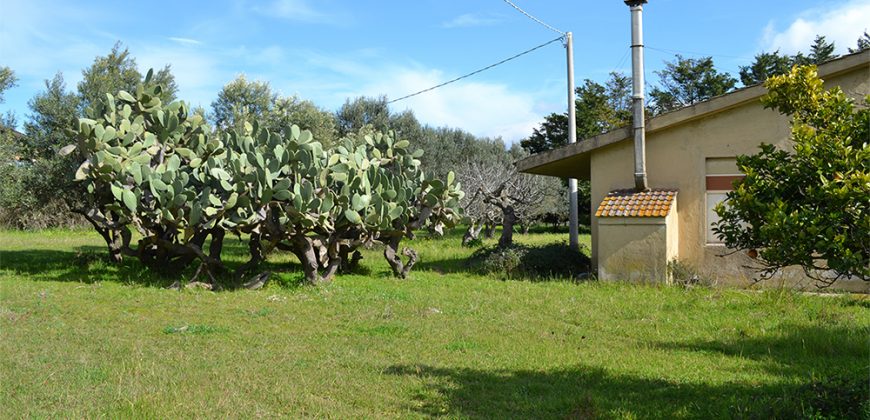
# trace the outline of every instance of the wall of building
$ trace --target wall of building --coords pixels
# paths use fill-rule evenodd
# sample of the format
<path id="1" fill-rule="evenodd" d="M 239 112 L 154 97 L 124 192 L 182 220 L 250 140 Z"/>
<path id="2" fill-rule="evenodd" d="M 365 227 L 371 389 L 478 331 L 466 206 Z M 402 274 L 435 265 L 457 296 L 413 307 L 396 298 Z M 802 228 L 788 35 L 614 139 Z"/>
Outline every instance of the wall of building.
<path id="1" fill-rule="evenodd" d="M 667 217 L 608 217 L 599 219 L 599 233 L 608 240 L 600 242 L 599 279 L 603 281 L 628 281 L 640 283 L 657 282 L 667 277 L 667 262 L 678 257 L 678 232 L 676 224 L 676 212 L 673 206 Z"/>
<path id="2" fill-rule="evenodd" d="M 743 255 L 723 256 L 729 253 L 721 245 L 707 245 L 706 240 L 705 163 L 708 158 L 732 157 L 742 154 L 755 154 L 762 141 L 788 150 L 790 129 L 787 118 L 775 111 L 766 109 L 755 99 L 694 120 L 648 132 L 646 149 L 649 184 L 651 188 L 677 189 L 677 223 L 679 232 L 678 257 L 680 261 L 696 268 L 715 282 L 745 284 L 751 280 L 753 272 L 743 266 L 753 262 Z M 633 144 L 629 139 L 591 151 L 591 196 L 594 210 L 607 193 L 613 190 L 633 187 Z M 828 86 L 839 85 L 846 93 L 860 101 L 870 92 L 870 67 L 864 66 L 825 79 Z M 593 263 L 597 266 L 601 250 L 609 248 L 607 236 L 602 236 L 601 221 L 592 215 Z M 791 282 L 806 280 L 801 270 L 787 270 L 781 276 Z M 840 284 L 843 288 L 870 291 L 864 281 Z"/>

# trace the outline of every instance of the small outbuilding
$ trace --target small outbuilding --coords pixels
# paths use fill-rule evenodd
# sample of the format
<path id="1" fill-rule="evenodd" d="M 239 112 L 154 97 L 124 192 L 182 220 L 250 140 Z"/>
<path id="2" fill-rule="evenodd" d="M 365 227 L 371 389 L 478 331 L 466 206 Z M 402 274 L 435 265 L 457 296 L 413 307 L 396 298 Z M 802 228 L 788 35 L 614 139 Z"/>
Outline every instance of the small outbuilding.
<path id="1" fill-rule="evenodd" d="M 788 117 L 762 106 L 760 99 L 767 91 L 762 85 L 755 85 L 646 120 L 646 168 L 650 190 L 639 192 L 635 189 L 633 136 L 632 127 L 619 129 L 523 159 L 516 164 L 521 172 L 591 181 L 591 223 L 593 268 L 601 280 L 664 281 L 668 279 L 668 264 L 676 262 L 695 271 L 699 277 L 720 284 L 747 285 L 752 283 L 755 276 L 753 260 L 743 253 L 730 253 L 713 233 L 711 225 L 718 220 L 713 208 L 724 199 L 734 180 L 742 176 L 736 165 L 736 156 L 758 153 L 760 144 L 767 143 L 790 151 L 790 130 Z M 819 65 L 818 72 L 828 88 L 838 86 L 859 104 L 870 91 L 870 49 Z M 775 285 L 808 286 L 814 283 L 799 269 L 781 271 L 766 283 Z M 860 292 L 870 292 L 867 282 L 846 279 L 838 281 L 833 287 Z"/>

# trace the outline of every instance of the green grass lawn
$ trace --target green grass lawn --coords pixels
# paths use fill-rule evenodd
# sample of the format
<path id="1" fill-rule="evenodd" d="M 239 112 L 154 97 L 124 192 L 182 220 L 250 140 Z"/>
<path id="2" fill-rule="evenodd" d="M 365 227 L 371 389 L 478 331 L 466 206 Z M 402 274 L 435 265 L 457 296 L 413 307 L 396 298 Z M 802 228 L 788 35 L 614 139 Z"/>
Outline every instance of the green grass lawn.
<path id="1" fill-rule="evenodd" d="M 473 250 L 460 248 L 458 234 L 443 240 L 418 239 L 413 244 L 422 257 L 408 281 L 393 280 L 377 250 L 367 251 L 363 263 L 368 273 L 342 276 L 322 287 L 297 286 L 302 271 L 290 256 L 270 256 L 270 269 L 281 270 L 264 290 L 218 292 L 162 289 L 175 280 L 156 277 L 131 260 L 118 267 L 103 263 L 100 238 L 91 232 L 60 231 L 35 233 L 0 232 L 0 418 L 34 417 L 73 418 L 92 417 L 320 417 L 359 418 L 443 416 L 462 418 L 648 418 L 793 417 L 821 404 L 844 404 L 843 393 L 866 395 L 870 346 L 870 300 L 852 296 L 807 296 L 785 291 L 751 291 L 594 283 L 507 281 L 471 274 L 462 262 Z M 542 244 L 565 240 L 565 235 L 517 235 L 521 242 Z M 242 244 L 231 238 L 228 260 L 244 260 Z M 846 378 L 847 386 L 836 386 L 836 378 Z"/>

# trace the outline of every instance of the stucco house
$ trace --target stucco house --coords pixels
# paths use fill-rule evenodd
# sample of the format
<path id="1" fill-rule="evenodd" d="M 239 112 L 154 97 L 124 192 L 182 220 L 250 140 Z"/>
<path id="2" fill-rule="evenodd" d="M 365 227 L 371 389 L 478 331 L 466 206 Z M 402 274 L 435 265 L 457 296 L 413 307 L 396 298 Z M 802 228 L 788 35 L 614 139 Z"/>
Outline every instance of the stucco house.
<path id="1" fill-rule="evenodd" d="M 632 127 L 619 129 L 520 160 L 516 165 L 521 172 L 591 181 L 592 214 L 591 219 L 593 269 L 601 280 L 660 281 L 667 279 L 668 261 L 678 261 L 697 270 L 699 275 L 719 284 L 752 285 L 755 272 L 748 268 L 754 262 L 744 253 L 730 253 L 712 233 L 711 224 L 718 219 L 712 208 L 723 199 L 735 177 L 742 176 L 736 166 L 736 155 L 757 153 L 762 142 L 789 150 L 790 127 L 788 118 L 774 110 L 764 109 L 759 99 L 767 89 L 758 84 L 646 120 L 646 163 L 649 191 L 638 193 L 634 188 Z M 837 86 L 860 104 L 870 92 L 870 49 L 822 64 L 817 70 L 827 87 Z M 814 282 L 799 269 L 786 270 L 766 281 L 767 285 L 787 284 L 810 287 Z M 833 287 L 860 292 L 870 292 L 870 286 L 861 280 L 839 280 Z"/>

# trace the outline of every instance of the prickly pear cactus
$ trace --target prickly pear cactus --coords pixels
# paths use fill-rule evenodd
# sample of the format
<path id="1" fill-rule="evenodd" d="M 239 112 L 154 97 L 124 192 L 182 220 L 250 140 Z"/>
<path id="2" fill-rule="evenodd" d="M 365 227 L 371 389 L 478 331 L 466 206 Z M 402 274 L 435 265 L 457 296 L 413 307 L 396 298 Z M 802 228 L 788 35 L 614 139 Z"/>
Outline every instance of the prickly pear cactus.
<path id="1" fill-rule="evenodd" d="M 204 240 L 219 224 L 228 201 L 219 184 L 228 177 L 224 169 L 227 152 L 220 140 L 209 136 L 209 129 L 201 115 L 191 114 L 186 104 L 179 102 L 163 104 L 159 98 L 160 85 L 147 89 L 140 85 L 134 93 L 120 91 L 115 95 L 109 94 L 87 111 L 88 118 L 82 118 L 68 131 L 76 143 L 61 150 L 68 153 L 76 149 L 85 159 L 75 174 L 76 180 L 85 183 L 88 192 L 103 198 L 102 209 L 118 216 L 120 222 L 130 224 L 144 236 L 137 255 L 146 256 L 146 263 L 177 271 L 197 257 Z"/>
<path id="2" fill-rule="evenodd" d="M 209 271 L 220 268 L 221 241 L 226 232 L 249 235 L 251 259 L 244 269 L 251 269 L 272 249 L 291 250 L 302 262 L 308 282 L 328 280 L 359 246 L 377 241 L 386 244 L 386 257 L 397 276 L 406 277 L 417 255 L 406 248 L 407 264 L 398 257 L 398 246 L 403 237 L 413 237 L 414 230 L 430 227 L 439 232 L 444 227 L 453 227 L 461 218 L 459 203 L 464 194 L 451 172 L 445 181 L 427 178 L 420 167 L 421 150 L 414 150 L 407 140 L 395 140 L 390 133 L 352 134 L 327 151 L 309 132 L 294 125 L 281 132 L 268 131 L 255 122 L 225 133 L 213 135 L 201 115 L 192 114 L 183 102 L 163 104 L 159 98 L 160 87 L 138 88 L 134 94 L 122 91 L 99 102 L 68 131 L 76 143 L 63 149 L 64 154 L 76 150 L 84 159 L 75 176 L 100 204 L 100 211 L 115 223 L 132 226 L 144 236 L 137 250 L 129 250 L 149 265 L 179 269 L 198 258 Z M 213 237 L 208 256 L 201 250 L 207 236 Z"/>

